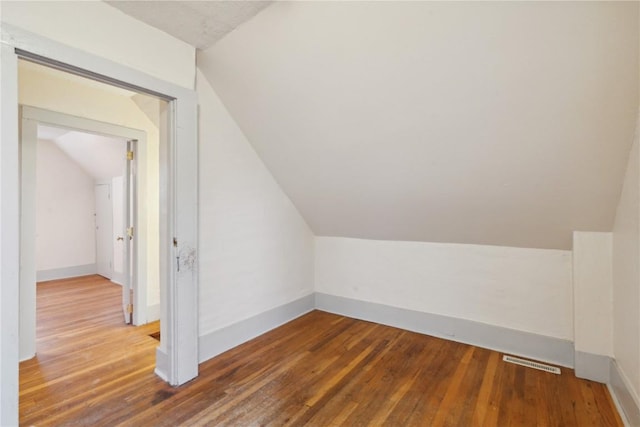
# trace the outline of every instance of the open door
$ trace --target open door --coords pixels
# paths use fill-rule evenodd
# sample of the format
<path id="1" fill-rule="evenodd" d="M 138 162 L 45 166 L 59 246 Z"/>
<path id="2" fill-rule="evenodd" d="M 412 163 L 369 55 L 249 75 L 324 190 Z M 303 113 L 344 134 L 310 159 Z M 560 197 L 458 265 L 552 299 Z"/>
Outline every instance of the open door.
<path id="1" fill-rule="evenodd" d="M 113 240 L 113 209 L 111 199 L 111 184 L 97 184 L 95 187 L 95 218 L 96 240 L 96 259 L 97 273 L 102 276 L 108 279 L 112 279 L 112 271 L 113 265 L 112 261 L 114 249 Z"/>
<path id="2" fill-rule="evenodd" d="M 136 148 L 137 140 L 127 140 L 126 162 L 124 178 L 124 223 L 125 227 L 124 234 L 124 282 L 122 285 L 122 300 L 125 323 L 132 324 L 133 320 L 134 294 L 133 295 L 134 283 L 137 277 L 136 246 L 135 231 L 134 226 L 136 222 Z"/>

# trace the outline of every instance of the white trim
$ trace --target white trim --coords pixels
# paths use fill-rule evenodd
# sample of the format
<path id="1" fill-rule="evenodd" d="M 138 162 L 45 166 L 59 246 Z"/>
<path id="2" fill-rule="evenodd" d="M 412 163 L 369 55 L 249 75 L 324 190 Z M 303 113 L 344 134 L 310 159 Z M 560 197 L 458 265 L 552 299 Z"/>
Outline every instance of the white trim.
<path id="1" fill-rule="evenodd" d="M 21 117 L 20 124 L 20 136 L 19 147 L 21 155 L 20 160 L 21 177 L 20 198 L 21 202 L 20 211 L 20 308 L 19 344 L 20 348 L 19 357 L 21 361 L 34 357 L 36 353 L 36 228 L 36 194 L 37 180 L 36 176 L 37 152 L 37 122 L 24 115 L 24 111 L 20 107 L 19 112 Z"/>
<path id="2" fill-rule="evenodd" d="M 5 426 L 18 425 L 19 326 L 17 321 L 19 317 L 19 200 L 18 123 L 17 58 L 10 45 L 2 44 L 0 48 L 0 208 L 0 425 Z"/>
<path id="3" fill-rule="evenodd" d="M 18 372 L 19 264 L 18 255 L 20 250 L 19 235 L 18 114 L 17 49 L 101 76 L 108 76 L 111 82 L 118 81 L 125 87 L 134 87 L 163 95 L 171 99 L 168 119 L 172 129 L 164 148 L 161 140 L 161 147 L 167 165 L 161 171 L 161 199 L 166 202 L 161 212 L 161 255 L 160 264 L 166 266 L 161 275 L 161 293 L 164 299 L 162 324 L 170 326 L 163 333 L 161 345 L 167 349 L 168 382 L 174 385 L 183 384 L 198 375 L 197 332 L 198 328 L 197 279 L 197 257 L 189 269 L 175 278 L 175 252 L 184 249 L 195 250 L 197 246 L 197 99 L 194 91 L 161 80 L 125 66 L 3 23 L 0 29 L 2 48 L 0 75 L 0 89 L 2 93 L 0 104 L 0 188 L 2 196 L 0 204 L 0 283 L 0 425 L 14 425 L 18 423 Z M 181 244 L 176 249 L 169 246 L 174 235 Z"/>
<path id="4" fill-rule="evenodd" d="M 26 105 L 22 105 L 20 109 L 22 118 L 22 145 L 36 144 L 37 134 L 31 138 L 24 137 L 34 132 L 25 133 L 25 128 L 32 128 L 37 129 L 37 124 L 44 124 L 76 131 L 130 140 L 135 139 L 141 144 L 146 144 L 147 140 L 146 131 L 123 126 Z M 142 256 L 141 252 L 145 250 L 147 232 L 146 222 L 137 222 L 137 215 L 134 227 L 142 244 L 135 245 L 137 253 L 134 258 L 139 265 L 137 277 L 133 282 L 134 300 L 134 314 L 133 325 L 141 325 L 146 323 L 146 302 L 147 290 L 146 283 L 147 279 L 146 256 Z M 21 317 L 22 323 L 31 326 L 31 330 L 21 331 L 21 361 L 34 356 L 37 350 L 35 344 L 35 320 L 36 310 L 35 281 L 30 280 L 31 275 L 28 270 L 21 278 L 21 292 L 26 289 L 34 291 L 25 293 L 25 298 L 21 297 Z M 21 239 L 22 249 L 21 274 L 25 273 L 25 265 L 32 266 L 35 271 L 35 247 L 29 247 L 30 251 L 25 254 L 25 245 L 32 245 L 35 240 L 35 213 L 25 210 L 33 214 L 23 218 L 21 225 Z M 23 182 L 35 181 L 35 155 L 31 164 L 26 164 L 23 156 Z M 35 198 L 35 184 L 33 189 L 29 189 L 22 186 L 24 204 L 25 191 L 33 190 L 32 198 Z M 98 271 L 66 276 L 71 277 L 88 274 L 93 274 Z M 32 260 L 25 264 L 24 259 Z M 111 186 L 110 181 L 103 184 Z"/>
<path id="5" fill-rule="evenodd" d="M 146 141 L 146 133 L 141 130 L 114 124 L 49 110 L 27 105 L 22 105 L 22 118 L 29 119 L 45 124 L 60 127 L 81 132 L 126 139 L 136 139 Z M 104 180 L 99 184 L 111 184 L 110 180 Z"/>
<path id="6" fill-rule="evenodd" d="M 97 265 L 95 264 L 90 264 L 75 266 L 53 269 L 43 270 L 37 271 L 36 276 L 37 282 L 56 280 L 90 275 L 97 274 Z"/>
<path id="7" fill-rule="evenodd" d="M 146 318 L 147 323 L 155 321 L 160 320 L 161 311 L 160 304 L 155 304 L 153 305 L 148 305 L 146 310 L 147 316 L 147 320 Z"/>
<path id="8" fill-rule="evenodd" d="M 416 311 L 321 293 L 315 293 L 315 305 L 317 309 L 363 320 L 370 321 L 432 336 L 494 350 L 536 360 L 567 367 L 573 367 L 573 343 L 567 340 L 530 333 L 463 319 Z"/>
<path id="9" fill-rule="evenodd" d="M 205 361 L 271 330 L 305 314 L 314 309 L 314 294 L 310 294 L 306 296 L 264 312 L 252 317 L 215 331 L 209 333 L 200 337 L 200 352 L 199 356 L 200 362 Z"/>

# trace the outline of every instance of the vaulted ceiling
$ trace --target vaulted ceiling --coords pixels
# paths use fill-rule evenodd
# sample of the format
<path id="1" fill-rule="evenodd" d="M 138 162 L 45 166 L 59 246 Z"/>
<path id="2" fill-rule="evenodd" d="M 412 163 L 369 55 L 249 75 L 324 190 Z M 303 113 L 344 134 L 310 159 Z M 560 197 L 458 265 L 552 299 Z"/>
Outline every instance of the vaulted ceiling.
<path id="1" fill-rule="evenodd" d="M 198 65 L 254 147 L 316 234 L 377 239 L 450 242 L 546 248 L 570 248 L 572 230 L 611 231 L 638 112 L 638 3 L 630 2 L 276 2 L 198 54 Z"/>
<path id="2" fill-rule="evenodd" d="M 123 175 L 124 171 L 126 152 L 126 139 L 109 137 L 43 125 L 38 125 L 38 138 L 51 141 L 72 160 L 80 166 L 87 174 L 95 180 L 104 180 Z"/>

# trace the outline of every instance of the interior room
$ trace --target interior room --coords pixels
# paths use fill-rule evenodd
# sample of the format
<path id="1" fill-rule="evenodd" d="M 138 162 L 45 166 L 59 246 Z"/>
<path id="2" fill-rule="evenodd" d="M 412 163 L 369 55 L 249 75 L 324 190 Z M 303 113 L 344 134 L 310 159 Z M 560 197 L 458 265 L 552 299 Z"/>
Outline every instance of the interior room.
<path id="1" fill-rule="evenodd" d="M 640 81 L 640 8 L 638 2 L 530 2 L 118 1 L 0 1 L 2 40 L 0 126 L 0 425 L 206 425 L 640 425 L 640 155 L 638 137 Z M 28 346 L 36 332 L 24 282 L 54 278 L 69 266 L 51 263 L 69 251 L 43 257 L 44 268 L 26 268 L 31 248 L 19 224 L 31 215 L 24 163 L 24 112 L 42 109 L 129 128 L 148 136 L 143 208 L 157 212 L 142 238 L 156 258 L 141 257 L 148 284 L 143 319 L 133 325 L 109 324 L 103 330 L 125 335 L 91 335 L 67 348 L 83 366 L 72 372 L 62 360 Z M 73 277 L 97 274 L 89 250 L 78 252 Z M 44 149 L 56 155 L 66 135 L 52 133 Z M 149 336 L 149 323 L 161 319 L 160 344 Z M 114 108 L 83 98 L 98 91 Z M 113 178 L 85 176 L 87 183 Z M 96 366 L 80 359 L 98 355 Z M 102 338 L 113 346 L 92 347 Z"/>

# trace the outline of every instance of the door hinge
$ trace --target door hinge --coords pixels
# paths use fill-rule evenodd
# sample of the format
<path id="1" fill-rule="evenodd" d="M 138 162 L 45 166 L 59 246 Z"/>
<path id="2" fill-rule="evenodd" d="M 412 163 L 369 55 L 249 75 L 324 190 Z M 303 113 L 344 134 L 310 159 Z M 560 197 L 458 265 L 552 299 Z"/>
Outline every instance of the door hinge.
<path id="1" fill-rule="evenodd" d="M 127 160 L 133 160 L 134 158 L 134 152 L 132 151 L 127 151 Z"/>
<path id="2" fill-rule="evenodd" d="M 134 233 L 134 228 L 132 227 L 128 227 L 126 231 L 127 231 L 127 236 L 131 239 L 133 237 Z"/>
<path id="3" fill-rule="evenodd" d="M 127 304 L 126 309 L 127 313 L 132 314 L 133 312 L 133 305 L 131 304 Z"/>

